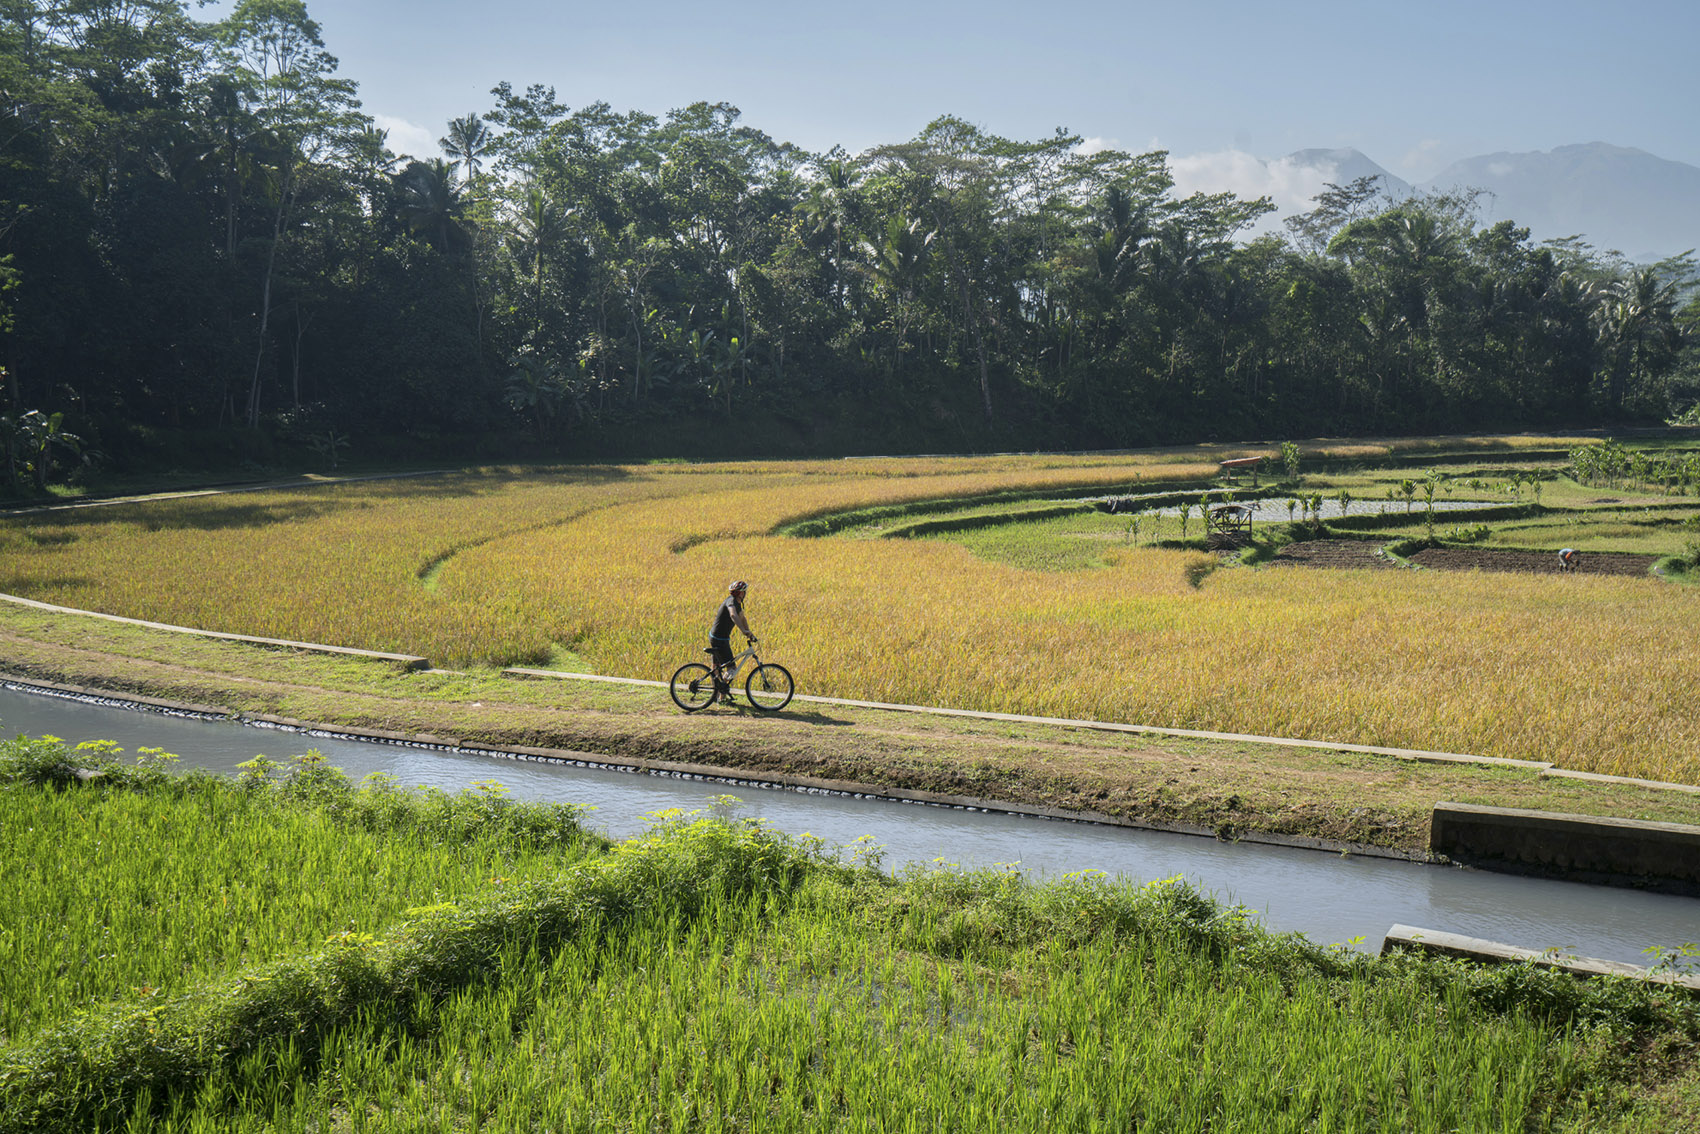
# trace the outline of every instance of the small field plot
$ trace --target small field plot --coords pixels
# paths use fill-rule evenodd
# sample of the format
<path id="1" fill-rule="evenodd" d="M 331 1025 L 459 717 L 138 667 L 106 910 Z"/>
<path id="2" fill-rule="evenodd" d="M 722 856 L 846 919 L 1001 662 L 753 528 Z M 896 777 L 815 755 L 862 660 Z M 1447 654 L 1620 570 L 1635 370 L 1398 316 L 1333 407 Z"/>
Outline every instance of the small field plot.
<path id="1" fill-rule="evenodd" d="M 1149 547 L 1164 539 L 1181 539 L 1184 531 L 1178 516 L 1165 517 L 1154 512 L 1114 515 L 1094 510 L 1070 515 L 1032 521 L 988 524 L 959 532 L 929 537 L 964 546 L 984 560 L 1039 571 L 1066 571 L 1113 566 L 1122 555 L 1141 547 Z M 1202 532 L 1203 524 L 1195 514 L 1190 518 L 1189 531 L 1195 537 Z"/>

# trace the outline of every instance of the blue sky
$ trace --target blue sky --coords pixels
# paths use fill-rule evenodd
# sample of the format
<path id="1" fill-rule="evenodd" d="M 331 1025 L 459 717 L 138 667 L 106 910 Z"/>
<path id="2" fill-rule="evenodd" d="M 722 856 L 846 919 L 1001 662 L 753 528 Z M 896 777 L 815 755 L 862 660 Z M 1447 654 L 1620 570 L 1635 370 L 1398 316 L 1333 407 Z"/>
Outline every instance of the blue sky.
<path id="1" fill-rule="evenodd" d="M 391 130 L 392 147 L 430 155 L 449 117 L 489 109 L 496 82 L 550 84 L 569 107 L 598 101 L 657 114 L 702 99 L 740 106 L 744 123 L 813 151 L 841 145 L 852 152 L 911 137 L 938 115 L 955 114 L 1006 137 L 1037 138 L 1062 126 L 1099 144 L 1135 151 L 1168 149 L 1181 187 L 1293 194 L 1312 187 L 1271 184 L 1281 171 L 1258 163 L 1304 147 L 1355 147 L 1394 173 L 1419 183 L 1460 157 L 1603 140 L 1700 166 L 1700 87 L 1693 46 L 1700 41 L 1700 0 L 1446 0 L 1268 3 L 1233 0 L 1052 0 L 1048 3 L 864 0 L 849 4 L 736 0 L 715 4 L 644 0 L 624 5 L 501 0 L 307 0 L 345 77 L 359 81 L 366 110 Z M 208 20 L 230 9 L 222 0 L 199 13 Z"/>

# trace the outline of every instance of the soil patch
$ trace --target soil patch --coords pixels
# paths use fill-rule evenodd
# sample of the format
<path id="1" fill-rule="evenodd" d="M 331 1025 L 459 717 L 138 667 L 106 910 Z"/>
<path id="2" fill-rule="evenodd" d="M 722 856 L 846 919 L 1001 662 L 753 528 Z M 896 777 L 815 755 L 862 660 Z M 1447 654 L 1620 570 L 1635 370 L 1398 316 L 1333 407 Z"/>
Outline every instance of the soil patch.
<path id="1" fill-rule="evenodd" d="M 1297 566 L 1312 567 L 1389 569 L 1398 567 L 1396 563 L 1382 554 L 1378 543 L 1356 540 L 1316 540 L 1292 543 L 1281 548 L 1269 562 L 1268 566 L 1285 567 Z"/>
<path id="2" fill-rule="evenodd" d="M 1444 570 L 1475 570 L 1551 574 L 1562 573 L 1556 551 L 1522 551 L 1448 547 L 1423 549 L 1410 557 L 1411 561 L 1425 568 Z M 1629 576 L 1646 576 L 1658 557 L 1643 554 L 1581 552 L 1575 568 L 1575 573 Z"/>
<path id="3" fill-rule="evenodd" d="M 1474 570 L 1552 574 L 1562 574 L 1556 551 L 1507 550 L 1463 547 L 1424 548 L 1408 558 L 1410 562 L 1431 570 Z M 1389 569 L 1398 567 L 1396 562 L 1383 554 L 1379 542 L 1343 539 L 1296 542 L 1282 547 L 1266 565 L 1277 567 L 1303 567 Z M 1579 554 L 1574 572 L 1599 575 L 1646 576 L 1658 557 L 1643 554 L 1584 552 Z"/>

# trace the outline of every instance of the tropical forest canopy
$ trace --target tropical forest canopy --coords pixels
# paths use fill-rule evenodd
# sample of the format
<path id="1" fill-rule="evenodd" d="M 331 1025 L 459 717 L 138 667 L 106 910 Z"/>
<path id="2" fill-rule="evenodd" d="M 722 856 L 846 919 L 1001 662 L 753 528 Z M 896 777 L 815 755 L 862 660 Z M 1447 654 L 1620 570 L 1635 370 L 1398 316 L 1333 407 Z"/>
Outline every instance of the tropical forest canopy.
<path id="1" fill-rule="evenodd" d="M 1700 400 L 1692 258 L 1641 268 L 1575 240 L 1536 244 L 1512 221 L 1481 227 L 1469 189 L 1390 203 L 1367 182 L 1332 187 L 1279 235 L 1246 236 L 1271 205 L 1226 194 L 1176 197 L 1163 153 L 1086 152 L 1070 133 L 1020 142 L 944 116 L 915 138 L 856 153 L 808 153 L 742 123 L 735 107 L 706 101 L 663 115 L 559 105 L 551 87 L 499 85 L 488 104 L 447 125 L 439 156 L 399 157 L 367 116 L 300 0 L 241 0 L 224 22 L 198 22 L 181 0 L 0 0 L 0 428 L 11 478 L 52 467 L 49 433 L 72 433 L 112 463 L 260 458 L 285 446 L 497 455 L 710 455 L 1122 446 L 1184 440 L 1567 426 L 1671 418 Z"/>

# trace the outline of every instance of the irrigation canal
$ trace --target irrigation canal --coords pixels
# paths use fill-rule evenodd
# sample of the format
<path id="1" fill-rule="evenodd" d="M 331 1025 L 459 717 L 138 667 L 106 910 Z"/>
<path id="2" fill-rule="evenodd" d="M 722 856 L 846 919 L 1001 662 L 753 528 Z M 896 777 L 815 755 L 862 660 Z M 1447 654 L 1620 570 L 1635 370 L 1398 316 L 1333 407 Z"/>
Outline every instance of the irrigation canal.
<path id="1" fill-rule="evenodd" d="M 1273 929 L 1299 931 L 1319 942 L 1378 949 L 1387 930 L 1397 922 L 1528 947 L 1633 963 L 1650 963 L 1641 950 L 1700 940 L 1700 899 L 1285 847 L 1226 843 L 1200 837 L 698 778 L 496 757 L 487 754 L 374 742 L 172 715 L 0 686 L 0 727 L 6 735 L 55 735 L 69 740 L 110 739 L 126 748 L 159 747 L 181 756 L 183 765 L 227 773 L 259 753 L 281 760 L 315 748 L 354 778 L 386 771 L 408 786 L 424 784 L 456 792 L 478 781 L 497 780 L 515 797 L 595 806 L 590 823 L 617 839 L 641 833 L 649 813 L 671 808 L 710 808 L 717 797 L 737 796 L 732 814 L 759 817 L 792 834 L 810 833 L 846 846 L 864 835 L 885 848 L 886 867 L 939 860 L 971 867 L 1016 864 L 1024 871 L 1049 876 L 1094 869 L 1142 881 L 1182 875 L 1220 900 L 1250 907 Z"/>

